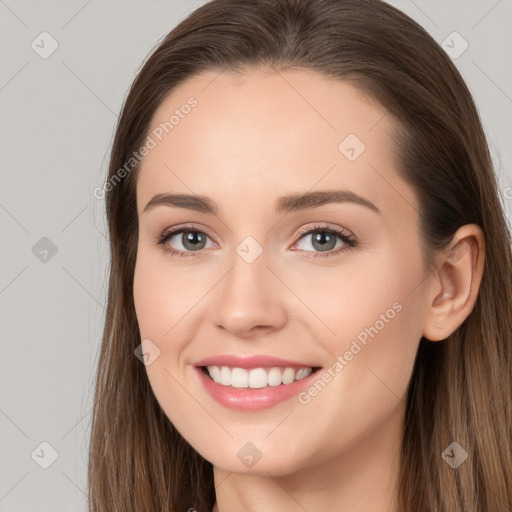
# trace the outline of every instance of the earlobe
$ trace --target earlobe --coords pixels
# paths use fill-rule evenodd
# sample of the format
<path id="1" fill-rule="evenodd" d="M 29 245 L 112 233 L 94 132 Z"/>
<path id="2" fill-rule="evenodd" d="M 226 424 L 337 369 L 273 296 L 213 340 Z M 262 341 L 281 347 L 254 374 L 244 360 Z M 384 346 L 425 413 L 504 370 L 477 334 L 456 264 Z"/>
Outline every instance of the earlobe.
<path id="1" fill-rule="evenodd" d="M 427 297 L 427 309 L 424 321 L 422 336 L 431 341 L 439 341 L 445 339 L 461 325 L 471 312 L 476 301 L 483 273 L 485 254 L 485 240 L 483 232 L 477 224 L 469 224 L 463 226 L 456 232 L 450 245 L 439 255 L 437 267 L 432 273 L 431 284 Z"/>

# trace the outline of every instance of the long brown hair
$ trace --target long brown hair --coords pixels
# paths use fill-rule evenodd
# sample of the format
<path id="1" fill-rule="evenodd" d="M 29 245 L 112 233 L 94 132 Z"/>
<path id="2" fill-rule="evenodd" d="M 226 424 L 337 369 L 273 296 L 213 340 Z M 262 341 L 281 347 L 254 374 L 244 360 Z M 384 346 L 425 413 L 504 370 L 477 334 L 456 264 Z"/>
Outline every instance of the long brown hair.
<path id="1" fill-rule="evenodd" d="M 255 65 L 282 70 L 293 68 L 309 69 L 351 83 L 382 104 L 396 122 L 395 138 L 398 173 L 415 189 L 420 205 L 420 224 L 425 260 L 430 267 L 435 250 L 445 247 L 460 226 L 474 222 L 482 227 L 486 240 L 486 261 L 479 294 L 473 311 L 452 335 L 437 344 L 421 339 L 408 392 L 398 488 L 399 505 L 402 511 L 471 512 L 503 512 L 512 510 L 512 262 L 510 233 L 502 207 L 487 142 L 473 99 L 459 72 L 444 51 L 423 28 L 397 9 L 379 0 L 213 0 L 198 8 L 169 33 L 146 60 L 127 95 L 113 143 L 108 180 L 120 176 L 119 171 L 146 139 L 153 113 L 174 88 L 189 77 L 206 70 L 241 72 Z M 143 364 L 133 354 L 140 341 L 132 290 L 138 233 L 136 186 L 137 165 L 106 189 L 106 208 L 110 237 L 111 259 L 106 320 L 97 371 L 88 470 L 90 512 L 153 512 L 186 511 L 211 512 L 215 497 L 212 466 L 183 439 L 162 411 L 151 390 Z M 440 455 L 454 441 L 469 453 L 467 460 L 455 470 Z"/>

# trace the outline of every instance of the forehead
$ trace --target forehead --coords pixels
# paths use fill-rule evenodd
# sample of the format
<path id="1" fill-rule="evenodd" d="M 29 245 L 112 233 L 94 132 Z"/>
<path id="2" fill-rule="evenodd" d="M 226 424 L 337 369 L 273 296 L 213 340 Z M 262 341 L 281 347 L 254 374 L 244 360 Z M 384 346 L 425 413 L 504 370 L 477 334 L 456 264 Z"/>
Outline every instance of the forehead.
<path id="1" fill-rule="evenodd" d="M 383 107 L 369 98 L 353 85 L 306 70 L 271 71 L 259 68 L 239 74 L 225 72 L 209 71 L 186 80 L 165 99 L 154 114 L 148 134 L 155 146 L 142 160 L 137 187 L 137 200 L 139 213 L 154 194 L 170 191 L 215 196 L 221 198 L 236 195 L 244 206 L 261 203 L 261 199 L 317 188 L 344 188 L 372 198 L 372 202 L 381 204 L 401 197 L 411 204 L 415 201 L 412 192 L 397 175 L 395 157 L 391 146 L 392 118 Z"/>

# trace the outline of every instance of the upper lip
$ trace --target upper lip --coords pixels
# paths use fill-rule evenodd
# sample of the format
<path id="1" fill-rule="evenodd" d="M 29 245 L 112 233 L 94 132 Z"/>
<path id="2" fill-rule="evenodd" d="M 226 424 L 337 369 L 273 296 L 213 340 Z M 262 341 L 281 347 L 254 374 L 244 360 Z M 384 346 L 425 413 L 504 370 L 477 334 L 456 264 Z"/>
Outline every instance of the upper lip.
<path id="1" fill-rule="evenodd" d="M 208 357 L 195 363 L 194 366 L 222 366 L 243 368 L 247 369 L 260 368 L 282 367 L 303 368 L 316 368 L 316 366 L 309 364 L 284 359 L 266 355 L 241 356 L 239 355 L 218 355 L 216 356 Z"/>

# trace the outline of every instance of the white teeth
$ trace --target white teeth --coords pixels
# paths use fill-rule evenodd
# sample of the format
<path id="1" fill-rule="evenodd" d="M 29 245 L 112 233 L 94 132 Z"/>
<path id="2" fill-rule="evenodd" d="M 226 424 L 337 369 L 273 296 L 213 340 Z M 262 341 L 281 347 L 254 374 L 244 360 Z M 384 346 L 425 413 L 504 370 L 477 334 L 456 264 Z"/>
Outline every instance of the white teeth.
<path id="1" fill-rule="evenodd" d="M 230 386 L 238 388 L 248 388 L 257 389 L 269 386 L 274 386 L 290 384 L 296 380 L 300 380 L 306 377 L 312 373 L 312 368 L 300 368 L 299 370 L 289 367 L 285 368 L 273 367 L 269 369 L 261 368 L 257 368 L 249 370 L 236 367 L 232 368 L 224 366 L 220 367 L 216 366 L 207 366 L 208 373 L 215 382 L 226 386 Z"/>
<path id="2" fill-rule="evenodd" d="M 229 368 L 227 367 L 222 367 L 220 371 L 221 375 L 221 377 L 220 381 L 217 380 L 216 382 L 220 382 L 222 384 L 228 386 L 226 385 L 231 385 L 231 372 Z M 217 367 L 213 367 L 217 369 L 219 368 Z M 214 378 L 213 375 L 212 378 Z"/>
<path id="3" fill-rule="evenodd" d="M 239 388 L 247 388 L 249 380 L 249 373 L 247 370 L 240 368 L 233 368 L 231 371 L 231 386 Z"/>
<path id="4" fill-rule="evenodd" d="M 299 380 L 309 375 L 312 371 L 312 369 L 310 368 L 302 368 L 298 370 L 295 377 L 295 380 Z"/>
<path id="5" fill-rule="evenodd" d="M 267 372 L 262 368 L 253 369 L 248 372 L 248 387 L 253 388 L 261 388 L 266 387 L 268 383 L 267 380 Z M 234 367 L 232 375 L 236 369 Z"/>
<path id="6" fill-rule="evenodd" d="M 293 368 L 286 368 L 283 373 L 282 378 L 283 385 L 284 384 L 289 384 L 293 382 L 295 380 L 295 376 L 296 372 Z"/>
<path id="7" fill-rule="evenodd" d="M 269 372 L 267 374 L 268 384 L 271 386 L 277 386 L 281 384 L 282 382 L 281 368 L 271 368 Z"/>

